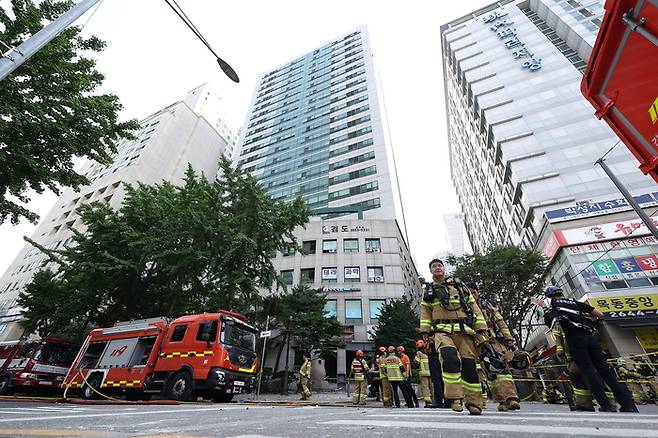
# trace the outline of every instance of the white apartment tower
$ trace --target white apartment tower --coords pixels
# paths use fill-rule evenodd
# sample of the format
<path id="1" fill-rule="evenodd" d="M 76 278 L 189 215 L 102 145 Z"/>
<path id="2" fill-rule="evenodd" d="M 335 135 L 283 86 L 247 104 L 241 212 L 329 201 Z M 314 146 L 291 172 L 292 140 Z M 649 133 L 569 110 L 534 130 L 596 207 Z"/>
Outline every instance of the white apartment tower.
<path id="1" fill-rule="evenodd" d="M 76 191 L 69 189 L 64 191 L 48 214 L 43 217 L 32 236 L 33 240 L 50 249 L 60 248 L 72 242 L 71 227 L 83 232 L 85 227 L 76 209 L 82 204 L 97 201 L 108 203 L 115 209 L 120 207 L 125 195 L 124 184 L 154 184 L 165 180 L 175 184 L 180 183 L 189 164 L 196 170 L 211 178 L 217 174 L 219 156 L 234 145 L 237 134 L 221 107 L 220 98 L 206 85 L 202 85 L 190 91 L 183 100 L 172 104 L 142 119 L 134 140 L 120 140 L 117 145 L 117 150 L 108 166 L 91 161 L 85 164 L 81 171 L 92 182 Z M 48 258 L 30 244 L 26 244 L 0 279 L 0 341 L 17 339 L 23 332 L 17 321 L 21 320 L 20 309 L 16 305 L 16 299 L 35 273 L 43 268 Z M 53 263 L 48 263 L 54 269 Z"/>

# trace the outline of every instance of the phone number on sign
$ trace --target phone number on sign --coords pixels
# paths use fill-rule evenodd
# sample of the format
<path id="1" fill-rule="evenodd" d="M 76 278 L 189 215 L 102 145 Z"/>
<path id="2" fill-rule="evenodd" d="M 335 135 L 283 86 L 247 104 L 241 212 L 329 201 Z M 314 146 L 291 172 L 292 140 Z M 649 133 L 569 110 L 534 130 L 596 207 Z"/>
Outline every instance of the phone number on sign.
<path id="1" fill-rule="evenodd" d="M 614 318 L 633 317 L 656 316 L 657 312 L 656 308 L 651 310 L 642 310 L 620 311 L 606 312 L 605 315 L 607 317 Z"/>

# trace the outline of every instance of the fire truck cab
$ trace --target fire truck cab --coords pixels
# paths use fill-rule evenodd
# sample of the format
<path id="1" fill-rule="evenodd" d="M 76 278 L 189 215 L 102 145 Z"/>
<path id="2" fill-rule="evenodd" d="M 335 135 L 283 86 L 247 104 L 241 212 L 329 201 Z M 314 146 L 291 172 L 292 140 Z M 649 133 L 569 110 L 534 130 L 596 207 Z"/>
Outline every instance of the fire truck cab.
<path id="1" fill-rule="evenodd" d="M 43 390 L 51 391 L 58 390 L 75 356 L 77 348 L 73 343 L 64 339 L 54 338 L 45 338 L 40 340 L 20 341 L 9 341 L 0 343 L 0 394 L 4 395 L 19 391 L 28 391 Z"/>
<path id="2" fill-rule="evenodd" d="M 129 399 L 147 399 L 153 395 L 158 394 L 170 399 L 185 401 L 199 395 L 221 402 L 229 402 L 235 394 L 251 391 L 258 359 L 255 352 L 257 331 L 242 314 L 221 310 L 217 313 L 210 313 L 184 316 L 171 321 L 164 318 L 118 323 L 112 327 L 92 330 L 83 345 L 64 380 L 63 387 L 81 389 L 83 398 L 98 398 L 102 395 L 123 394 Z"/>

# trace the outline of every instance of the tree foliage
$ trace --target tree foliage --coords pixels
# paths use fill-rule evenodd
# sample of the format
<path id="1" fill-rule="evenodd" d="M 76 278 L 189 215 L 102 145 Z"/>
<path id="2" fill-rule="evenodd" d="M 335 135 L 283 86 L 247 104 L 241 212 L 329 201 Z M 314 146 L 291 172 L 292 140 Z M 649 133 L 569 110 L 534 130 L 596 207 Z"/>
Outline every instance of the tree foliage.
<path id="1" fill-rule="evenodd" d="M 373 333 L 376 346 L 404 346 L 409 356 L 412 357 L 415 351 L 415 341 L 419 339 L 418 326 L 418 316 L 415 312 L 409 300 L 405 297 L 399 299 L 390 301 L 383 306 L 379 318 L 379 322 Z"/>
<path id="2" fill-rule="evenodd" d="M 270 316 L 270 328 L 279 330 L 280 345 L 274 372 L 276 373 L 282 352 L 286 345 L 288 340 L 302 351 L 316 351 L 333 350 L 344 344 L 340 336 L 343 328 L 336 318 L 329 318 L 325 316 L 326 295 L 319 290 L 313 289 L 306 285 L 298 285 L 289 290 L 285 289 L 265 298 L 263 304 L 263 312 Z"/>
<path id="3" fill-rule="evenodd" d="M 118 212 L 101 203 L 94 203 L 81 207 L 81 216 L 86 226 L 86 232 L 75 231 L 74 243 L 62 250 L 49 250 L 28 239 L 60 266 L 57 277 L 46 273 L 38 274 L 19 299 L 19 305 L 27 309 L 25 313 L 27 330 L 36 330 L 43 336 L 62 332 L 84 334 L 90 326 L 111 324 L 115 321 L 160 316 L 175 316 L 188 313 L 229 309 L 249 313 L 260 307 L 259 287 L 270 287 L 280 280 L 267 254 L 294 242 L 293 230 L 307 221 L 309 211 L 301 198 L 289 203 L 274 201 L 266 194 L 254 177 L 232 168 L 229 161 L 222 157 L 220 164 L 222 177 L 212 182 L 188 168 L 183 184 L 179 187 L 166 182 L 150 186 L 126 187 L 126 198 Z M 59 291 L 70 296 L 60 301 L 48 298 Z"/>
<path id="4" fill-rule="evenodd" d="M 510 327 L 518 345 L 523 347 L 527 338 L 527 331 L 523 329 L 523 320 L 532 306 L 530 299 L 541 291 L 542 283 L 541 279 L 546 266 L 546 258 L 536 250 L 524 249 L 511 245 L 501 245 L 490 248 L 485 254 L 476 254 L 459 257 L 449 257 L 448 262 L 456 266 L 454 276 L 460 278 L 464 281 L 472 281 L 478 284 L 481 296 L 498 306 L 501 314 Z"/>
<path id="5" fill-rule="evenodd" d="M 72 158 L 85 156 L 102 163 L 109 162 L 114 142 L 121 137 L 130 137 L 129 132 L 139 126 L 133 121 L 118 124 L 117 115 L 121 108 L 118 97 L 111 94 L 96 94 L 96 90 L 105 77 L 95 69 L 95 61 L 84 56 L 86 52 L 101 52 L 106 44 L 96 37 L 84 38 L 80 36 L 80 28 L 74 26 L 68 28 L 0 83 L 0 224 L 8 218 L 15 224 L 23 217 L 35 222 L 39 217 L 22 205 L 30 200 L 26 194 L 29 188 L 41 194 L 47 187 L 58 195 L 60 186 L 76 187 L 88 183 L 88 179 L 74 171 Z M 73 5 L 73 1 L 44 0 L 36 4 L 31 0 L 11 0 L 13 19 L 0 7 L 0 41 L 10 46 L 16 46 L 41 29 L 45 23 L 54 20 Z"/>

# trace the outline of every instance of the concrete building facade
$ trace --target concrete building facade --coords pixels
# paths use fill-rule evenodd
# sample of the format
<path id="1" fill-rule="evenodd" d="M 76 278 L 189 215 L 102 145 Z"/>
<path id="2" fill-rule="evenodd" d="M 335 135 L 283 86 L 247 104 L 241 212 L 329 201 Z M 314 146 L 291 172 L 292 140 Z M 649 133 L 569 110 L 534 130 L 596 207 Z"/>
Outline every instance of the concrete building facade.
<path id="1" fill-rule="evenodd" d="M 125 184 L 135 185 L 139 182 L 153 184 L 164 180 L 176 184 L 181 182 L 189 163 L 196 170 L 211 178 L 217 174 L 219 157 L 226 149 L 231 139 L 235 140 L 237 133 L 230 128 L 230 122 L 221 118 L 223 113 L 216 110 L 221 104 L 218 98 L 206 84 L 190 91 L 183 100 L 172 104 L 142 119 L 134 140 L 119 140 L 116 151 L 109 166 L 90 161 L 79 171 L 90 179 L 90 185 L 80 187 L 78 191 L 68 189 L 63 192 L 47 215 L 43 217 L 32 235 L 32 239 L 49 249 L 60 249 L 73 243 L 72 228 L 84 233 L 85 226 L 77 211 L 80 205 L 96 201 L 107 203 L 115 209 L 120 208 L 125 195 Z M 52 269 L 57 269 L 38 249 L 26 244 L 0 279 L 0 341 L 13 340 L 21 337 L 23 330 L 19 323 L 21 310 L 16 304 L 16 300 L 34 274 L 45 266 Z"/>

